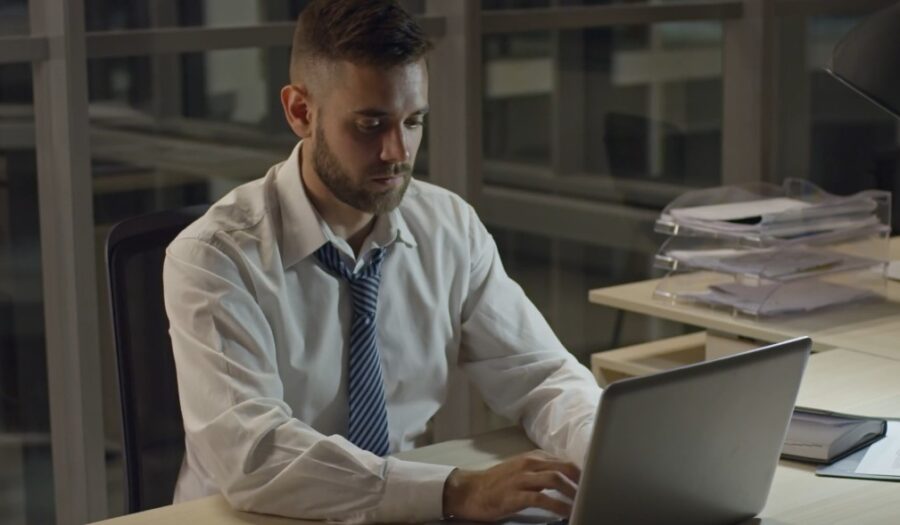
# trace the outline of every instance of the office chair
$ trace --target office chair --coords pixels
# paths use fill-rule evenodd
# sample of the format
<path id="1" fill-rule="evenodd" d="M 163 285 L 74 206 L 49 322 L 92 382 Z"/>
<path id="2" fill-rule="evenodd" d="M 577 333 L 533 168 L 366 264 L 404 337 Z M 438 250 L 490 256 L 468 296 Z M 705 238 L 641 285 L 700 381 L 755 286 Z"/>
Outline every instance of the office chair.
<path id="1" fill-rule="evenodd" d="M 126 487 L 126 512 L 131 513 L 170 504 L 184 452 L 184 433 L 177 388 L 175 368 L 163 299 L 162 270 L 166 247 L 177 234 L 206 211 L 207 204 L 175 210 L 153 213 L 126 220 L 115 225 L 107 237 L 107 265 L 112 323 L 116 349 L 118 377 L 122 414 Z"/>

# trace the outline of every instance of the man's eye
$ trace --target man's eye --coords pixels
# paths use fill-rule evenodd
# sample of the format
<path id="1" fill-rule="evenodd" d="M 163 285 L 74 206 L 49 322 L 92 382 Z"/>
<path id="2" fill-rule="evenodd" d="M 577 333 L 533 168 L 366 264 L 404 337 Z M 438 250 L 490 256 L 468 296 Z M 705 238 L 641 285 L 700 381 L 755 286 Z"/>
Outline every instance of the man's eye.
<path id="1" fill-rule="evenodd" d="M 422 119 L 416 119 L 412 120 L 408 120 L 405 125 L 409 128 L 418 128 L 424 125 L 424 120 Z"/>
<path id="2" fill-rule="evenodd" d="M 362 119 L 357 121 L 357 126 L 360 130 L 365 131 L 372 131 L 378 128 L 381 124 L 380 120 L 372 118 L 370 119 Z"/>

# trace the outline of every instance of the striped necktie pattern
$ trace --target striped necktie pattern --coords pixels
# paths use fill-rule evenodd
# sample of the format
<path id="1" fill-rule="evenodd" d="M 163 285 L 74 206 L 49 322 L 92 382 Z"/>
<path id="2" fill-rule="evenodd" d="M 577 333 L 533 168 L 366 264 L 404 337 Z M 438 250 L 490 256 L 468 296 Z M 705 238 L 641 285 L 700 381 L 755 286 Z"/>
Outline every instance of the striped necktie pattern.
<path id="1" fill-rule="evenodd" d="M 352 318 L 350 332 L 350 345 L 348 361 L 348 393 L 349 413 L 347 438 L 352 443 L 379 456 L 385 456 L 389 451 L 389 435 L 380 356 L 377 347 L 375 318 L 380 277 L 380 269 L 385 256 L 385 248 L 372 249 L 369 263 L 355 274 L 348 268 L 337 249 L 330 242 L 323 245 L 315 254 L 320 263 L 331 273 L 347 281 L 352 294 Z"/>

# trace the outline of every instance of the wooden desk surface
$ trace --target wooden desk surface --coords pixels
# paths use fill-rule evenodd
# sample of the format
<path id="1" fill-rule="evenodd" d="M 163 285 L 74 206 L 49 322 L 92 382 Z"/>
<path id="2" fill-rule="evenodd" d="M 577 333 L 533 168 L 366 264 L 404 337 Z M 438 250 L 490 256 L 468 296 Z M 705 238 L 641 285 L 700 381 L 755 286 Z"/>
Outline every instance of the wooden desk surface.
<path id="1" fill-rule="evenodd" d="M 888 280 L 886 301 L 846 305 L 808 314 L 766 318 L 759 320 L 705 307 L 654 299 L 653 294 L 661 279 L 655 279 L 589 291 L 589 302 L 697 326 L 724 333 L 742 336 L 768 342 L 775 342 L 798 336 L 811 336 L 816 351 L 837 348 L 850 349 L 900 360 L 900 282 Z M 891 238 L 891 259 L 900 259 L 900 237 Z"/>
<path id="2" fill-rule="evenodd" d="M 812 467 L 794 462 L 782 461 L 777 470 L 769 498 L 760 520 L 753 522 L 760 525 L 849 524 L 858 525 L 896 523 L 900 518 L 900 499 L 897 495 L 897 483 L 815 477 Z M 800 392 L 798 404 L 810 407 L 886 417 L 900 417 L 900 361 L 839 349 L 812 356 Z M 509 456 L 532 449 L 533 445 L 518 429 L 504 429 L 471 439 L 455 440 L 399 454 L 404 459 L 477 468 L 487 467 Z M 211 497 L 100 522 L 107 525 L 171 525 L 187 523 L 194 525 L 235 525 L 239 524 L 278 525 L 316 523 L 233 511 L 221 496 Z"/>
<path id="3" fill-rule="evenodd" d="M 724 311 L 687 304 L 678 304 L 653 298 L 653 293 L 660 280 L 655 279 L 589 291 L 589 300 L 593 303 L 693 325 L 720 332 L 742 336 L 769 342 L 775 342 L 798 336 L 810 336 L 813 340 L 815 350 L 845 348 L 900 359 L 900 345 L 895 344 L 900 336 L 900 283 L 891 281 L 888 286 L 894 300 L 847 305 L 809 314 L 767 318 L 758 320 L 743 316 L 736 316 Z"/>

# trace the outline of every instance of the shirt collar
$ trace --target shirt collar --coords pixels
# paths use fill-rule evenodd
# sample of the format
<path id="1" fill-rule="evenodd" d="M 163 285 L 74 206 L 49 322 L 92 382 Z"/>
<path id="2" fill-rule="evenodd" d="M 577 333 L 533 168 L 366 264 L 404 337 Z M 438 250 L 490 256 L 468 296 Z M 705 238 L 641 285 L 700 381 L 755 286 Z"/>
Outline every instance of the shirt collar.
<path id="1" fill-rule="evenodd" d="M 281 214 L 281 250 L 283 267 L 287 268 L 311 255 L 326 242 L 331 241 L 342 251 L 350 251 L 345 242 L 336 236 L 315 209 L 308 197 L 300 176 L 300 160 L 301 140 L 294 148 L 287 160 L 278 168 L 275 179 L 275 184 Z M 377 217 L 374 229 L 364 244 L 362 254 L 374 246 L 385 248 L 397 240 L 410 247 L 417 247 L 416 242 L 406 223 L 399 206 L 387 214 Z M 408 193 L 414 188 L 410 187 Z"/>

